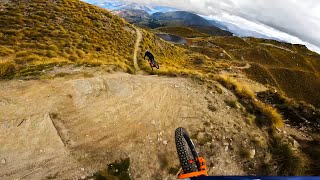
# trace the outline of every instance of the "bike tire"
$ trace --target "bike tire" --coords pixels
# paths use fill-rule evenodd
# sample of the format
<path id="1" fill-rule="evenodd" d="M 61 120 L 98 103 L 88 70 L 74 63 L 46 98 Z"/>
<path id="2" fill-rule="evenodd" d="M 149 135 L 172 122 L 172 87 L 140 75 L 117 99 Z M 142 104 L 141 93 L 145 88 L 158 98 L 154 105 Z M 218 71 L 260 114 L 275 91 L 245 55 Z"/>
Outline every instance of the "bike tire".
<path id="1" fill-rule="evenodd" d="M 160 68 L 158 63 L 155 61 L 155 63 L 154 63 L 156 68 L 159 69 Z"/>
<path id="2" fill-rule="evenodd" d="M 149 64 L 153 72 L 153 65 L 150 61 Z"/>
<path id="3" fill-rule="evenodd" d="M 195 149 L 195 147 L 189 135 L 186 130 L 186 129 L 179 127 L 181 128 L 177 128 L 175 132 L 175 140 L 177 151 L 182 169 L 184 173 L 188 173 L 197 172 L 199 168 L 199 166 L 197 163 L 198 158 L 198 154 Z"/>

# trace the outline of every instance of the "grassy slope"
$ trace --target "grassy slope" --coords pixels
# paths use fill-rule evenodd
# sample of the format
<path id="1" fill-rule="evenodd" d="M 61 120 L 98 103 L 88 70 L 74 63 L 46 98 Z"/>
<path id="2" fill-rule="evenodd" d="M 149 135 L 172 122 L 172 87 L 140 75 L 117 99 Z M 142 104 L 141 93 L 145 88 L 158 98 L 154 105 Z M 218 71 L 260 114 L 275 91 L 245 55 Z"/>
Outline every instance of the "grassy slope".
<path id="1" fill-rule="evenodd" d="M 297 45 L 271 40 L 252 38 L 226 37 L 201 37 L 197 38 L 193 38 L 192 43 L 198 46 L 196 51 L 217 59 L 227 60 L 227 61 L 232 63 L 247 62 L 251 64 L 251 68 L 244 70 L 250 78 L 259 82 L 277 87 L 285 93 L 286 95 L 299 101 L 304 101 L 320 107 L 320 93 L 319 89 L 320 85 L 320 76 L 319 72 L 320 68 L 320 55 L 309 50 L 304 45 Z M 230 61 L 230 59 L 216 56 L 221 53 L 221 49 L 224 49 L 234 61 Z M 194 47 L 189 49 L 195 49 Z"/>
<path id="2" fill-rule="evenodd" d="M 58 65 L 69 64 L 94 66 L 107 65 L 120 68 L 126 71 L 130 72 L 134 71 L 132 60 L 136 35 L 134 27 L 120 18 L 103 9 L 75 0 L 61 0 L 54 3 L 47 3 L 43 0 L 22 0 L 24 1 L 13 0 L 8 4 L 4 4 L 0 19 L 1 24 L 0 35 L 0 78 L 9 78 L 22 76 L 37 75 L 44 69 Z M 162 74 L 176 75 L 179 74 L 196 74 L 203 71 L 202 65 L 207 65 L 206 69 L 214 69 L 215 64 L 206 56 L 183 49 L 175 46 L 162 40 L 148 31 L 142 30 L 143 38 L 140 45 L 141 51 L 139 52 L 138 59 L 141 68 L 146 71 L 150 71 L 147 61 L 143 61 L 144 50 L 148 49 L 155 55 L 157 60 L 161 64 L 161 68 L 157 73 Z M 193 61 L 198 62 L 195 66 Z"/>
<path id="3" fill-rule="evenodd" d="M 202 54 L 185 49 L 166 42 L 161 39 L 153 34 L 147 31 L 143 30 L 143 37 L 142 42 L 140 48 L 143 50 L 138 57 L 140 66 L 143 70 L 147 72 L 151 72 L 148 62 L 143 60 L 144 50 L 147 49 L 154 54 L 156 59 L 159 63 L 161 68 L 155 72 L 159 74 L 172 75 L 174 76 L 179 75 L 196 75 L 205 76 L 216 68 L 216 63 L 214 63 L 214 59 L 208 57 Z"/>
<path id="4" fill-rule="evenodd" d="M 55 64 L 72 63 L 97 65 L 104 64 L 114 64 L 126 70 L 131 69 L 131 58 L 136 35 L 132 26 L 121 19 L 104 10 L 88 4 L 78 1 L 62 0 L 52 3 L 48 3 L 44 0 L 26 0 L 20 1 L 14 0 L 4 6 L 3 11 L 0 11 L 0 20 L 1 24 L 0 35 L 0 45 L 1 67 L 5 64 L 10 64 L 15 67 L 12 71 L 17 70 L 28 72 L 28 68 L 41 65 L 48 66 Z M 0 77 L 9 76 L 5 69 L 2 67 Z"/>
<path id="5" fill-rule="evenodd" d="M 287 96 L 292 97 L 299 101 L 305 101 L 315 105 L 320 106 L 320 80 L 314 73 L 303 71 L 298 71 L 289 69 L 281 68 L 270 68 L 269 71 L 273 74 L 281 88 L 286 94 Z"/>
<path id="6" fill-rule="evenodd" d="M 11 4 L 4 5 L 4 10 L 0 12 L 0 73 L 0 78 L 12 75 L 26 75 L 33 72 L 35 67 L 40 70 L 48 66 L 67 63 L 97 65 L 105 64 L 118 66 L 128 71 L 133 71 L 132 57 L 134 43 L 136 37 L 133 26 L 106 11 L 79 1 L 63 0 L 48 4 L 43 0 L 25 0 L 23 1 L 11 1 Z M 248 70 L 248 74 L 257 80 L 267 84 L 275 85 L 279 83 L 282 89 L 290 96 L 305 95 L 315 91 L 314 85 L 320 87 L 317 83 L 311 83 L 317 81 L 316 74 L 313 70 L 319 68 L 319 55 L 311 52 L 300 46 L 266 41 L 261 42 L 257 39 L 244 39 L 237 37 L 221 37 L 199 38 L 192 39 L 193 43 L 199 47 L 195 53 L 192 48 L 181 48 L 165 42 L 148 31 L 142 30 L 143 38 L 140 46 L 141 50 L 138 56 L 139 64 L 142 69 L 149 72 L 150 68 L 146 61 L 142 61 L 144 50 L 148 49 L 156 55 L 156 60 L 160 63 L 161 69 L 155 73 L 170 75 L 186 75 L 211 76 L 218 64 L 217 59 L 225 60 L 229 63 L 231 58 L 240 61 L 250 62 L 253 68 Z M 230 88 L 238 92 L 248 105 L 248 110 L 257 111 L 257 114 L 271 120 L 268 124 L 282 124 L 281 115 L 271 106 L 256 100 L 255 94 L 240 85 L 229 84 Z M 283 84 L 287 84 L 289 78 L 294 78 L 289 81 L 291 85 L 299 84 L 298 89 L 284 88 Z M 293 63 L 296 59 L 286 59 L 294 54 L 302 65 L 296 67 Z M 260 43 L 267 43 L 286 48 L 285 50 Z M 224 49 L 231 54 L 227 59 Z M 297 71 L 300 73 L 292 75 L 289 73 Z M 205 47 L 206 53 L 202 52 L 201 47 Z M 293 155 L 282 159 L 292 159 Z M 303 75 L 302 83 L 298 79 Z M 306 90 L 299 93 L 299 88 Z M 307 60 L 302 64 L 300 60 Z M 309 78 L 310 73 L 314 78 Z M 275 77 L 278 82 L 273 82 Z M 260 123 L 265 121 L 258 119 Z M 305 96 L 298 96 L 305 99 Z M 289 49 L 292 53 L 287 53 Z M 276 152 L 279 156 L 283 155 Z"/>
<path id="7" fill-rule="evenodd" d="M 279 88 L 288 96 L 294 98 L 299 101 L 305 101 L 314 105 L 320 108 L 320 83 L 319 74 L 320 62 L 319 64 L 320 56 L 319 54 L 309 51 L 305 46 L 297 45 L 293 45 L 288 43 L 284 43 L 271 40 L 267 40 L 255 39 L 252 38 L 248 40 L 256 49 L 265 50 L 272 58 L 277 60 L 280 63 L 276 65 L 269 64 L 265 64 L 262 62 L 258 63 L 263 64 L 265 68 L 267 68 L 277 82 L 280 87 Z M 275 45 L 271 47 L 269 44 Z M 253 73 L 247 72 L 251 75 Z"/>
<path id="8" fill-rule="evenodd" d="M 53 3 L 47 3 L 43 0 L 14 0 L 7 4 L 3 4 L 0 13 L 0 78 L 34 74 L 53 65 L 70 64 L 82 64 L 94 66 L 99 65 L 113 65 L 129 72 L 134 71 L 132 63 L 133 49 L 136 37 L 133 26 L 103 9 L 75 0 L 60 0 Z M 263 83 L 277 86 L 291 97 L 320 106 L 319 95 L 315 90 L 319 84 L 320 56 L 301 45 L 294 45 L 275 41 L 252 38 L 226 37 L 217 36 L 192 38 L 192 42 L 194 46 L 183 49 L 165 42 L 147 31 L 143 31 L 144 36 L 140 47 L 142 51 L 138 57 L 140 66 L 146 71 L 150 71 L 147 62 L 142 60 L 145 48 L 152 51 L 161 65 L 160 74 L 196 74 L 205 76 L 215 71 L 218 59 L 230 61 L 232 59 L 251 63 L 252 69 L 246 70 L 247 74 L 253 79 Z M 183 34 L 200 35 L 196 30 L 187 28 L 168 27 L 162 30 Z M 299 84 L 298 88 L 292 88 L 287 82 Z M 225 49 L 229 54 L 224 53 Z"/>

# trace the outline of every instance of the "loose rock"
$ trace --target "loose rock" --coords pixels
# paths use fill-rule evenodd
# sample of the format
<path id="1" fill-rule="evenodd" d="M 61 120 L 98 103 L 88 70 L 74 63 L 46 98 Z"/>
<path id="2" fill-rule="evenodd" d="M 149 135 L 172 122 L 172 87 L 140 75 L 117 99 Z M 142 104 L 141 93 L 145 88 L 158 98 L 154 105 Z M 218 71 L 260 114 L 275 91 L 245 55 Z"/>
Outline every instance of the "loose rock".
<path id="1" fill-rule="evenodd" d="M 297 148 L 301 145 L 295 140 L 293 140 L 293 146 L 295 149 L 299 149 Z"/>
<path id="2" fill-rule="evenodd" d="M 255 153 L 255 149 L 251 149 L 253 150 L 250 150 L 249 155 L 250 159 L 253 159 L 255 155 L 256 151 Z"/>
<path id="3" fill-rule="evenodd" d="M 6 163 L 6 159 L 2 159 L 1 162 L 1 164 L 5 164 Z"/>

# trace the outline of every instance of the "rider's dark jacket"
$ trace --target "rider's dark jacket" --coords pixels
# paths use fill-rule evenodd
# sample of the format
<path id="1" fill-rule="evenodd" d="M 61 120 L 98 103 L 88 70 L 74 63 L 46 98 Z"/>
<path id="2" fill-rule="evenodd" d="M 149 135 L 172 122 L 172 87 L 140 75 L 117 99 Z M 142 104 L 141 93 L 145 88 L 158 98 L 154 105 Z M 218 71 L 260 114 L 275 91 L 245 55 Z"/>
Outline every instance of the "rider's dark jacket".
<path id="1" fill-rule="evenodd" d="M 147 51 L 144 56 L 144 60 L 146 56 L 148 57 L 150 61 L 154 61 L 154 57 L 153 54 L 148 51 Z"/>

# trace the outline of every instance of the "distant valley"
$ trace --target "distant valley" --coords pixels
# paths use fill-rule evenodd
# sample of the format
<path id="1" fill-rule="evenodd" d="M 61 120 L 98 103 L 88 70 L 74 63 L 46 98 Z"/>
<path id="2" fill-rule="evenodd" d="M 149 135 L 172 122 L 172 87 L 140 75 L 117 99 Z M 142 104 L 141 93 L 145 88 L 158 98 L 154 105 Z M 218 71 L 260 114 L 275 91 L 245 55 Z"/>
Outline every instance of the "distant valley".
<path id="1" fill-rule="evenodd" d="M 175 179 L 181 166 L 176 151 L 174 136 L 175 128 L 182 127 L 188 129 L 197 149 L 206 160 L 209 175 L 267 175 L 272 176 L 319 175 L 320 147 L 320 55 L 308 49 L 305 45 L 289 43 L 265 38 L 243 37 L 230 30 L 231 25 L 207 18 L 194 13 L 163 6 L 151 6 L 113 1 L 103 3 L 68 0 L 6 0 L 0 2 L 0 142 L 0 179 Z M 151 51 L 161 68 L 153 69 L 144 57 L 146 50 Z"/>

